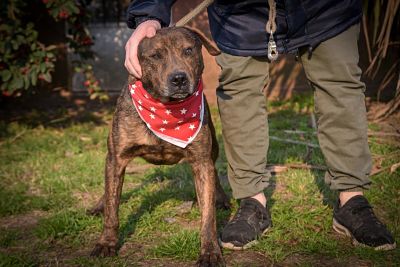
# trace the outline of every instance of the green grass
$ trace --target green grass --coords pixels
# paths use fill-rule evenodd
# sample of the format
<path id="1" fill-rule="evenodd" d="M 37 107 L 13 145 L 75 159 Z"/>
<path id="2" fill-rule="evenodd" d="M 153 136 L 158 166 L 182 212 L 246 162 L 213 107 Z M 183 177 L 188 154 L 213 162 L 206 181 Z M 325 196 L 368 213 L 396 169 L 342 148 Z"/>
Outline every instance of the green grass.
<path id="1" fill-rule="evenodd" d="M 9 231 L 4 230 L 0 230 L 0 247 L 2 248 L 6 248 L 15 244 L 18 239 L 18 232 L 14 230 L 7 230 Z"/>
<path id="2" fill-rule="evenodd" d="M 99 227 L 94 227 L 99 224 L 99 219 L 95 217 L 86 215 L 84 211 L 68 210 L 62 210 L 59 212 L 54 212 L 52 216 L 40 220 L 34 232 L 37 237 L 43 240 L 49 240 L 61 239 L 67 237 L 74 237 L 78 236 L 86 229 L 90 227 L 92 231 L 100 231 Z"/>
<path id="3" fill-rule="evenodd" d="M 200 239 L 198 231 L 183 230 L 173 235 L 165 241 L 151 250 L 154 254 L 154 256 L 159 257 L 167 257 L 175 259 L 184 260 L 191 260 L 195 261 L 199 255 L 200 249 Z"/>
<path id="4" fill-rule="evenodd" d="M 27 267 L 40 266 L 28 256 L 24 255 L 7 255 L 6 253 L 0 252 L 0 266 L 3 267 L 16 267 L 14 266 L 23 267 Z"/>
<path id="5" fill-rule="evenodd" d="M 88 256 L 102 229 L 102 218 L 85 215 L 85 209 L 93 205 L 103 192 L 104 160 L 106 151 L 107 123 L 111 117 L 111 110 L 104 110 L 105 117 L 100 118 L 88 111 L 83 122 L 62 119 L 66 114 L 65 110 L 58 111 L 61 119 L 48 124 L 39 121 L 41 114 L 37 110 L 22 119 L 12 123 L 0 122 L 0 246 L 0 266 L 43 266 L 58 263 L 68 266 L 134 266 L 146 264 L 150 266 L 162 266 L 165 261 L 172 261 L 184 264 L 193 264 L 199 253 L 199 231 L 200 212 L 195 201 L 195 192 L 190 167 L 185 164 L 170 166 L 155 166 L 140 174 L 126 174 L 120 209 L 119 256 L 106 259 L 96 259 Z M 400 249 L 388 252 L 376 252 L 367 248 L 354 248 L 348 239 L 339 236 L 331 230 L 332 208 L 337 196 L 324 185 L 324 172 L 292 169 L 271 179 L 271 187 L 266 190 L 273 219 L 274 227 L 251 251 L 265 257 L 266 261 L 279 265 L 320 266 L 342 266 L 356 260 L 361 265 L 384 266 L 395 266 L 400 264 Z M 288 101 L 268 103 L 270 127 L 270 135 L 306 142 L 317 143 L 317 138 L 310 126 L 310 113 L 313 109 L 312 96 L 300 95 Z M 393 173 L 383 172 L 373 177 L 373 185 L 367 195 L 379 216 L 388 226 L 398 241 L 400 237 L 400 170 Z M 307 150 L 304 145 L 291 145 L 271 140 L 267 161 L 278 164 L 303 163 L 325 165 L 320 149 Z M 381 163 L 384 168 L 400 161 L 399 147 L 378 138 L 370 138 L 370 147 L 375 158 L 384 157 Z M 220 145 L 220 156 L 217 162 L 217 170 L 220 175 L 226 175 L 226 162 L 217 110 L 213 107 L 212 112 Z M 217 211 L 217 224 L 219 232 L 238 206 L 232 198 L 233 211 Z M 189 201 L 194 201 L 192 209 L 182 213 L 180 206 Z M 30 224 L 23 221 L 36 214 L 36 221 Z M 286 130 L 304 131 L 303 135 L 283 132 Z M 370 129 L 376 131 L 380 129 L 378 124 L 371 124 Z M 134 164 L 146 164 L 143 160 L 137 159 Z M 223 251 L 226 256 L 236 252 Z M 15 225 L 5 224 L 15 220 Z M 243 266 L 236 262 L 231 266 Z"/>

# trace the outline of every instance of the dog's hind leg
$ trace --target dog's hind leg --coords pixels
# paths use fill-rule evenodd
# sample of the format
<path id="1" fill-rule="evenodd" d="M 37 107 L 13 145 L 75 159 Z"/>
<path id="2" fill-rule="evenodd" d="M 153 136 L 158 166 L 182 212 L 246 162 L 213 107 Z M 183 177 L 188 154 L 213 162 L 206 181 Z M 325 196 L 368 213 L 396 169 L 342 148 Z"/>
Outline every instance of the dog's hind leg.
<path id="1" fill-rule="evenodd" d="M 197 265 L 200 266 L 224 266 L 224 262 L 217 239 L 216 222 L 216 210 L 215 206 L 216 196 L 215 184 L 216 184 L 215 170 L 213 162 L 210 158 L 209 160 L 193 162 L 191 165 L 193 170 L 195 185 L 197 197 L 201 213 L 201 228 L 200 232 L 201 240 L 201 247 L 200 256 Z"/>
<path id="2" fill-rule="evenodd" d="M 216 180 L 215 178 L 216 196 L 216 207 L 219 209 L 223 209 L 227 210 L 230 209 L 230 204 L 229 199 L 222 187 L 219 179 L 218 178 L 218 174 L 215 168 L 215 174 Z M 210 110 L 208 105 L 206 105 L 207 109 L 207 114 L 208 124 L 210 129 L 212 141 L 212 159 L 215 167 L 219 152 L 219 147 L 214 126 L 212 122 L 212 120 Z"/>
<path id="3" fill-rule="evenodd" d="M 215 181 L 216 193 L 216 207 L 219 209 L 229 210 L 231 207 L 228 196 L 226 194 L 221 185 L 220 181 L 219 181 L 217 172 L 215 172 L 215 177 L 216 177 Z"/>
<path id="4" fill-rule="evenodd" d="M 104 195 L 103 195 L 94 206 L 86 211 L 87 214 L 89 215 L 96 216 L 102 214 L 103 214 L 104 210 Z"/>

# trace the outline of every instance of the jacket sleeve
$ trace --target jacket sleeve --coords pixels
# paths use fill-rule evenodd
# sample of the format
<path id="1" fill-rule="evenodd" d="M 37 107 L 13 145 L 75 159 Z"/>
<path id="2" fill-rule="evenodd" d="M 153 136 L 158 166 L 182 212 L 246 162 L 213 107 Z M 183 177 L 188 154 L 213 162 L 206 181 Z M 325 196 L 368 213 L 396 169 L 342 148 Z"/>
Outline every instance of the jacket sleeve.
<path id="1" fill-rule="evenodd" d="M 147 20 L 151 19 L 155 19 L 160 22 L 162 27 L 166 27 L 170 24 L 171 14 L 171 8 L 173 4 L 176 0 L 134 0 L 129 6 L 127 12 L 127 23 L 128 27 L 133 29 L 137 27 L 141 23 Z"/>

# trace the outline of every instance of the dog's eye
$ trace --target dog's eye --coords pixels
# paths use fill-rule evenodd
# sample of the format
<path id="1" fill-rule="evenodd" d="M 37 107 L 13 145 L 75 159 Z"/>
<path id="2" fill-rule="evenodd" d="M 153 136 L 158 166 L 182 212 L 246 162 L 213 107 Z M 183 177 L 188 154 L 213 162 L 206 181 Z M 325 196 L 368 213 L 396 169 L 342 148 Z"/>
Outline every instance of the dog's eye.
<path id="1" fill-rule="evenodd" d="M 184 50 L 184 54 L 187 55 L 191 55 L 193 51 L 194 50 L 190 47 L 185 49 Z"/>
<path id="2" fill-rule="evenodd" d="M 159 60 L 163 57 L 162 56 L 159 52 L 155 52 L 157 53 L 150 54 L 150 58 L 157 60 Z"/>

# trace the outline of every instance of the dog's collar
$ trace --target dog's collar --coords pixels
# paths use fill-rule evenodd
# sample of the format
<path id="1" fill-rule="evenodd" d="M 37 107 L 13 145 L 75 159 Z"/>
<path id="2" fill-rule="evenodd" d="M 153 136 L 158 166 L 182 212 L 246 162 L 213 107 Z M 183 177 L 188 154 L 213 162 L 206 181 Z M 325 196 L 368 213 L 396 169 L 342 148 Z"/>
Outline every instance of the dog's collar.
<path id="1" fill-rule="evenodd" d="M 133 103 L 140 117 L 146 124 L 149 129 L 159 138 L 182 148 L 184 148 L 193 141 L 201 129 L 204 113 L 203 85 L 201 79 L 196 91 L 189 97 L 181 101 L 163 103 L 151 97 L 149 93 L 144 89 L 141 81 L 137 81 L 133 84 L 129 84 L 129 88 Z"/>

